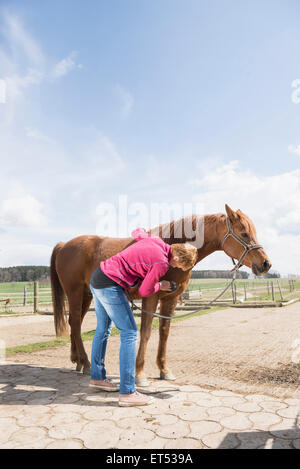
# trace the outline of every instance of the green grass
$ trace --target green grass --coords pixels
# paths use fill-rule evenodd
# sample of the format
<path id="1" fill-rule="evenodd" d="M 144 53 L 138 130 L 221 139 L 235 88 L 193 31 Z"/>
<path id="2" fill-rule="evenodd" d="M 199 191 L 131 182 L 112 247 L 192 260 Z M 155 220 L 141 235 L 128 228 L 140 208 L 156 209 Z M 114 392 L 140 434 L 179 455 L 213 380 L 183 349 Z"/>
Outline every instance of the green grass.
<path id="1" fill-rule="evenodd" d="M 55 348 L 67 345 L 70 341 L 70 337 L 64 337 L 66 338 L 55 339 L 51 341 L 47 341 L 18 346 L 10 347 L 6 349 L 6 356 L 11 356 L 15 355 L 19 353 L 32 353 L 37 352 L 48 349 Z M 83 341 L 91 341 L 93 338 L 95 330 L 82 333 L 81 336 Z M 221 307 L 215 307 L 215 308 L 204 310 L 200 312 L 195 314 L 193 317 L 204 315 L 222 309 L 226 309 Z M 159 319 L 155 317 L 152 324 L 152 328 L 154 329 L 158 328 L 159 324 Z M 116 327 L 112 327 L 111 336 L 119 335 L 119 331 Z M 178 318 L 171 321 L 175 322 L 182 321 L 188 318 Z M 137 324 L 139 330 L 140 328 L 140 324 Z"/>

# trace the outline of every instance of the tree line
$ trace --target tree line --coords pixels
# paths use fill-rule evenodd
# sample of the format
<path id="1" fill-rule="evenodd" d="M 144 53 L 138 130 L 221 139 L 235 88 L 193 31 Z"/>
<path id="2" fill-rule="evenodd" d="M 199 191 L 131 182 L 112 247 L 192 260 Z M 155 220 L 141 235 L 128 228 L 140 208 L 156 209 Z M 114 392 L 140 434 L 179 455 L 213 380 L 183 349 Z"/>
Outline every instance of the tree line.
<path id="1" fill-rule="evenodd" d="M 0 268 L 0 282 L 31 282 L 37 280 L 47 280 L 50 275 L 49 266 L 15 266 L 13 267 L 8 267 Z"/>
<path id="2" fill-rule="evenodd" d="M 31 282 L 37 280 L 49 280 L 50 274 L 49 266 L 16 266 L 14 267 L 10 267 L 0 268 L 0 282 Z M 231 278 L 232 274 L 227 270 L 192 270 L 192 279 L 211 278 Z M 245 271 L 237 271 L 237 278 L 242 279 L 249 279 L 249 273 Z M 274 272 L 270 271 L 264 278 L 279 278 L 280 274 L 278 272 Z"/>

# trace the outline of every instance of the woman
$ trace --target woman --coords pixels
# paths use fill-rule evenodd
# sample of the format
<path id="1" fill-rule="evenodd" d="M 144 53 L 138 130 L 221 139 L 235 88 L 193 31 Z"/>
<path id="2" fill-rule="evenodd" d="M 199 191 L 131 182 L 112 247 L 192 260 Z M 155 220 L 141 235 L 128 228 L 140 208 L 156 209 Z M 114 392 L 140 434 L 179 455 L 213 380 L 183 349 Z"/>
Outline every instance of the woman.
<path id="1" fill-rule="evenodd" d="M 170 281 L 160 281 L 161 277 L 165 275 L 170 266 L 187 270 L 193 267 L 197 258 L 197 249 L 189 243 L 168 245 L 161 238 L 146 233 L 144 229 L 140 228 L 132 232 L 132 236 L 138 241 L 113 257 L 101 262 L 99 267 L 93 272 L 90 282 L 90 286 L 94 299 L 95 309 L 97 317 L 97 326 L 92 345 L 91 370 L 91 377 L 90 386 L 107 391 L 120 391 L 119 406 L 132 406 L 149 404 L 152 398 L 136 392 L 135 385 L 135 370 L 137 335 L 137 328 L 132 311 L 127 300 L 124 290 L 135 287 L 141 282 L 138 290 L 141 297 L 147 297 L 161 290 L 166 291 L 171 291 Z M 104 363 L 107 342 L 112 326 L 112 321 L 120 331 L 121 344 L 119 356 L 120 364 L 120 387 L 106 379 L 106 372 Z"/>

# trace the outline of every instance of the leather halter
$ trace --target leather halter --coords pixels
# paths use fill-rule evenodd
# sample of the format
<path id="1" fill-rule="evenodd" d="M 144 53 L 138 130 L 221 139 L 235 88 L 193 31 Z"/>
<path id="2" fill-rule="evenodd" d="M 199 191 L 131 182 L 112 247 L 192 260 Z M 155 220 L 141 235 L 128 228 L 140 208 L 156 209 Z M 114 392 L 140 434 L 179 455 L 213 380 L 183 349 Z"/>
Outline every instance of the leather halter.
<path id="1" fill-rule="evenodd" d="M 226 240 L 231 236 L 235 239 L 244 247 L 244 252 L 236 264 L 233 257 L 232 261 L 235 266 L 231 271 L 232 272 L 238 270 L 241 266 L 245 257 L 251 250 L 256 249 L 262 248 L 262 246 L 258 244 L 249 244 L 247 243 L 237 235 L 234 232 L 232 227 L 231 226 L 230 221 L 228 216 L 226 217 L 227 231 L 227 232 L 224 237 L 222 243 L 222 250 Z"/>

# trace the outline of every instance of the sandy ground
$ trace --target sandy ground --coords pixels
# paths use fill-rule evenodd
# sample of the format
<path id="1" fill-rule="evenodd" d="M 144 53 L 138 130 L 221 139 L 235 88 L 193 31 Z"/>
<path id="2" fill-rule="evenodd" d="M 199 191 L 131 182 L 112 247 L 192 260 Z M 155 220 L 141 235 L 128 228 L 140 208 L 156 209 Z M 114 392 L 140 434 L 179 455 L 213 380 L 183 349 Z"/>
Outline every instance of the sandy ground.
<path id="1" fill-rule="evenodd" d="M 300 397 L 300 364 L 295 363 L 300 357 L 300 302 L 284 308 L 230 309 L 216 311 L 205 315 L 188 319 L 172 324 L 168 344 L 168 365 L 177 378 L 174 384 L 192 384 L 241 392 L 252 392 L 265 393 L 280 397 Z M 0 318 L 0 339 L 5 340 L 8 346 L 54 339 L 53 317 L 45 316 L 15 318 Z M 59 366 L 63 368 L 74 368 L 69 359 L 69 345 L 35 353 L 14 355 L 10 361 L 47 366 Z M 150 380 L 157 380 L 159 373 L 155 363 L 158 339 L 158 330 L 153 330 L 147 351 L 146 372 Z M 118 374 L 119 335 L 109 339 L 106 363 L 108 374 Z M 94 313 L 89 312 L 85 320 L 83 330 L 93 330 L 96 323 Z M 91 348 L 91 342 L 84 342 L 89 355 Z M 296 344 L 299 350 L 292 348 Z"/>

